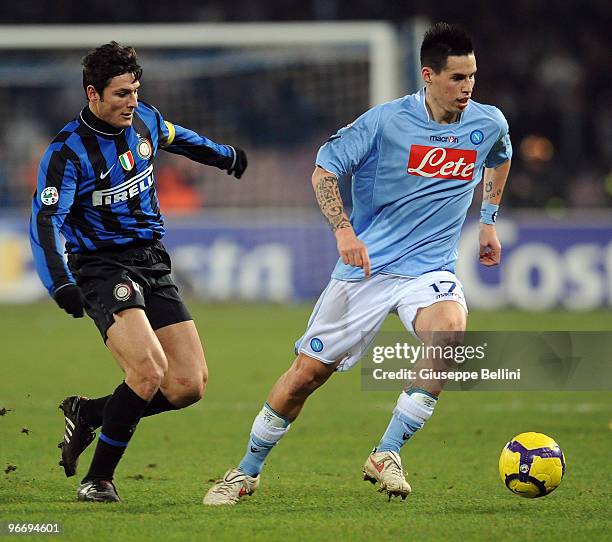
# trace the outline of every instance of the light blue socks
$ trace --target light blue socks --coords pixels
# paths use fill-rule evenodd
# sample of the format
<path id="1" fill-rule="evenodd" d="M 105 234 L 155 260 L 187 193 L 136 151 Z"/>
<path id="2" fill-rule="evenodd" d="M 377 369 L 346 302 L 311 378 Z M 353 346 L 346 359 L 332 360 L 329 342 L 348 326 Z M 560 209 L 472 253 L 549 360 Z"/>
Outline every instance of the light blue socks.
<path id="1" fill-rule="evenodd" d="M 402 392 L 398 400 L 391 419 L 387 428 L 380 442 L 376 448 L 376 452 L 389 451 L 399 452 L 404 443 L 412 437 L 416 431 L 422 428 L 425 422 L 431 417 L 437 401 L 437 398 L 425 390 L 418 388 L 414 388 L 406 392 Z"/>
<path id="2" fill-rule="evenodd" d="M 251 431 L 246 453 L 239 465 L 239 470 L 250 476 L 257 476 L 260 472 L 267 457 L 271 450 L 287 431 L 290 425 L 289 420 L 275 412 L 266 402 L 265 405 L 255 419 Z"/>

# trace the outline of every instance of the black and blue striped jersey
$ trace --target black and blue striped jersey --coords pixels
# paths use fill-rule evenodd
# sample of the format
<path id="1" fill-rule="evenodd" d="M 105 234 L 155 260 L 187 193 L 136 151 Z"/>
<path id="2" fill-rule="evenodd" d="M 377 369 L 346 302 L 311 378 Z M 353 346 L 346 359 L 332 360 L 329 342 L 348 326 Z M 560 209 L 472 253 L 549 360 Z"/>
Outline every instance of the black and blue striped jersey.
<path id="1" fill-rule="evenodd" d="M 86 106 L 78 117 L 67 124 L 53 140 L 42 157 L 38 173 L 37 189 L 33 197 L 30 227 L 30 236 L 35 265 L 40 278 L 51 295 L 59 288 L 74 281 L 63 257 L 64 250 L 60 234 L 65 238 L 65 250 L 69 253 L 93 252 L 102 249 L 123 247 L 136 242 L 160 239 L 165 232 L 154 182 L 154 160 L 159 149 L 186 156 L 192 160 L 223 169 L 233 168 L 237 153 L 232 146 L 218 144 L 192 131 L 164 120 L 158 110 L 143 102 L 138 102 L 131 127 L 118 130 L 100 120 Z"/>

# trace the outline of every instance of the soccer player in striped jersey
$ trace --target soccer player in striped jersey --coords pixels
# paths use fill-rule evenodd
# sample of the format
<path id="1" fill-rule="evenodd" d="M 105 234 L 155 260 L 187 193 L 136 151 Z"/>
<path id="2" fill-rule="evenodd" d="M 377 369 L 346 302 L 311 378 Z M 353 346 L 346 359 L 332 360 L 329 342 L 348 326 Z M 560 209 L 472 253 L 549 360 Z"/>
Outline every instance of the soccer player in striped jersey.
<path id="1" fill-rule="evenodd" d="M 84 309 L 94 321 L 110 351 L 125 373 L 125 379 L 109 396 L 93 399 L 77 396 L 67 397 L 60 406 L 65 416 L 65 434 L 60 446 L 66 477 L 75 475 L 79 456 L 94 439 L 96 428 L 102 427 L 90 467 L 77 490 L 79 501 L 119 501 L 113 481 L 114 472 L 141 417 L 185 407 L 201 399 L 209 375 L 197 329 L 171 278 L 171 260 L 160 240 L 166 232 L 155 189 L 154 162 L 158 150 L 179 154 L 200 163 L 217 167 L 240 179 L 248 165 L 245 152 L 238 147 L 219 144 L 195 132 L 165 120 L 157 109 L 137 99 L 142 72 L 134 49 L 112 41 L 89 52 L 83 60 L 83 83 L 88 105 L 57 134 L 42 157 L 32 206 L 30 237 L 36 269 L 47 290 L 60 307 L 77 319 L 83 316 Z M 68 261 L 63 258 L 64 249 L 60 234 L 64 237 Z"/>
<path id="2" fill-rule="evenodd" d="M 316 198 L 335 235 L 340 257 L 329 283 L 316 304 L 304 335 L 296 342 L 296 360 L 277 381 L 253 423 L 244 458 L 210 488 L 203 500 L 206 505 L 232 505 L 258 488 L 265 459 L 298 416 L 308 397 L 335 372 L 352 368 L 368 348 L 389 312 L 397 313 L 407 330 L 429 346 L 459 346 L 466 327 L 467 307 L 461 283 L 454 273 L 460 232 L 477 185 L 485 178 L 480 233 L 480 263 L 490 266 L 499 264 L 501 247 L 495 229 L 496 215 L 510 167 L 512 151 L 506 119 L 498 108 L 471 100 L 476 74 L 476 61 L 470 37 L 459 27 L 438 22 L 425 35 L 421 49 L 423 87 L 419 92 L 376 106 L 331 137 L 319 150 L 312 179 Z M 431 418 L 444 382 L 416 378 L 400 394 L 386 430 L 363 466 L 363 479 L 379 484 L 380 491 L 405 499 L 411 490 L 403 471 L 399 450 Z M 344 209 L 337 182 L 338 177 L 352 175 L 353 210 L 349 219 Z M 444 367 L 446 360 L 426 359 L 422 362 Z M 342 453 L 330 446 L 330 454 Z"/>

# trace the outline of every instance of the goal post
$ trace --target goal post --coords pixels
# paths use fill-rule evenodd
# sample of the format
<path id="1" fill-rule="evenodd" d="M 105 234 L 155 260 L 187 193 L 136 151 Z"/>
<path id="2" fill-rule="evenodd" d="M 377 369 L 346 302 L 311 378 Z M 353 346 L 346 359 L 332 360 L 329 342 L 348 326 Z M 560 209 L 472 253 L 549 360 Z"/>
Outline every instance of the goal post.
<path id="1" fill-rule="evenodd" d="M 370 84 L 370 106 L 397 98 L 400 90 L 398 76 L 401 71 L 398 64 L 400 56 L 397 32 L 391 24 L 383 22 L 316 22 L 310 23 L 286 22 L 280 23 L 219 23 L 83 25 L 22 25 L 18 26 L 0 25 L 0 50 L 72 49 L 92 47 L 112 40 L 142 48 L 173 48 L 287 46 L 291 47 L 302 46 L 351 45 L 366 44 L 369 48 Z"/>

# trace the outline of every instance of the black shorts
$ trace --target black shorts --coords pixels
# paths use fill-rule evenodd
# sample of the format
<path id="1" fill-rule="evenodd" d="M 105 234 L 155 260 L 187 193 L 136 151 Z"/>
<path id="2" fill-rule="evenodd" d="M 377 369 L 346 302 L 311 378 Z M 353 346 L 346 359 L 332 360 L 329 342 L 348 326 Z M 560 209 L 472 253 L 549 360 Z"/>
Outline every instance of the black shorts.
<path id="1" fill-rule="evenodd" d="M 160 241 L 120 249 L 107 249 L 89 253 L 68 255 L 68 264 L 85 298 L 85 311 L 93 319 L 106 343 L 107 331 L 114 322 L 114 314 L 128 308 L 142 308 L 154 330 L 176 323 L 193 319 L 179 296 L 178 289 L 171 277 L 171 261 L 169 255 Z"/>

